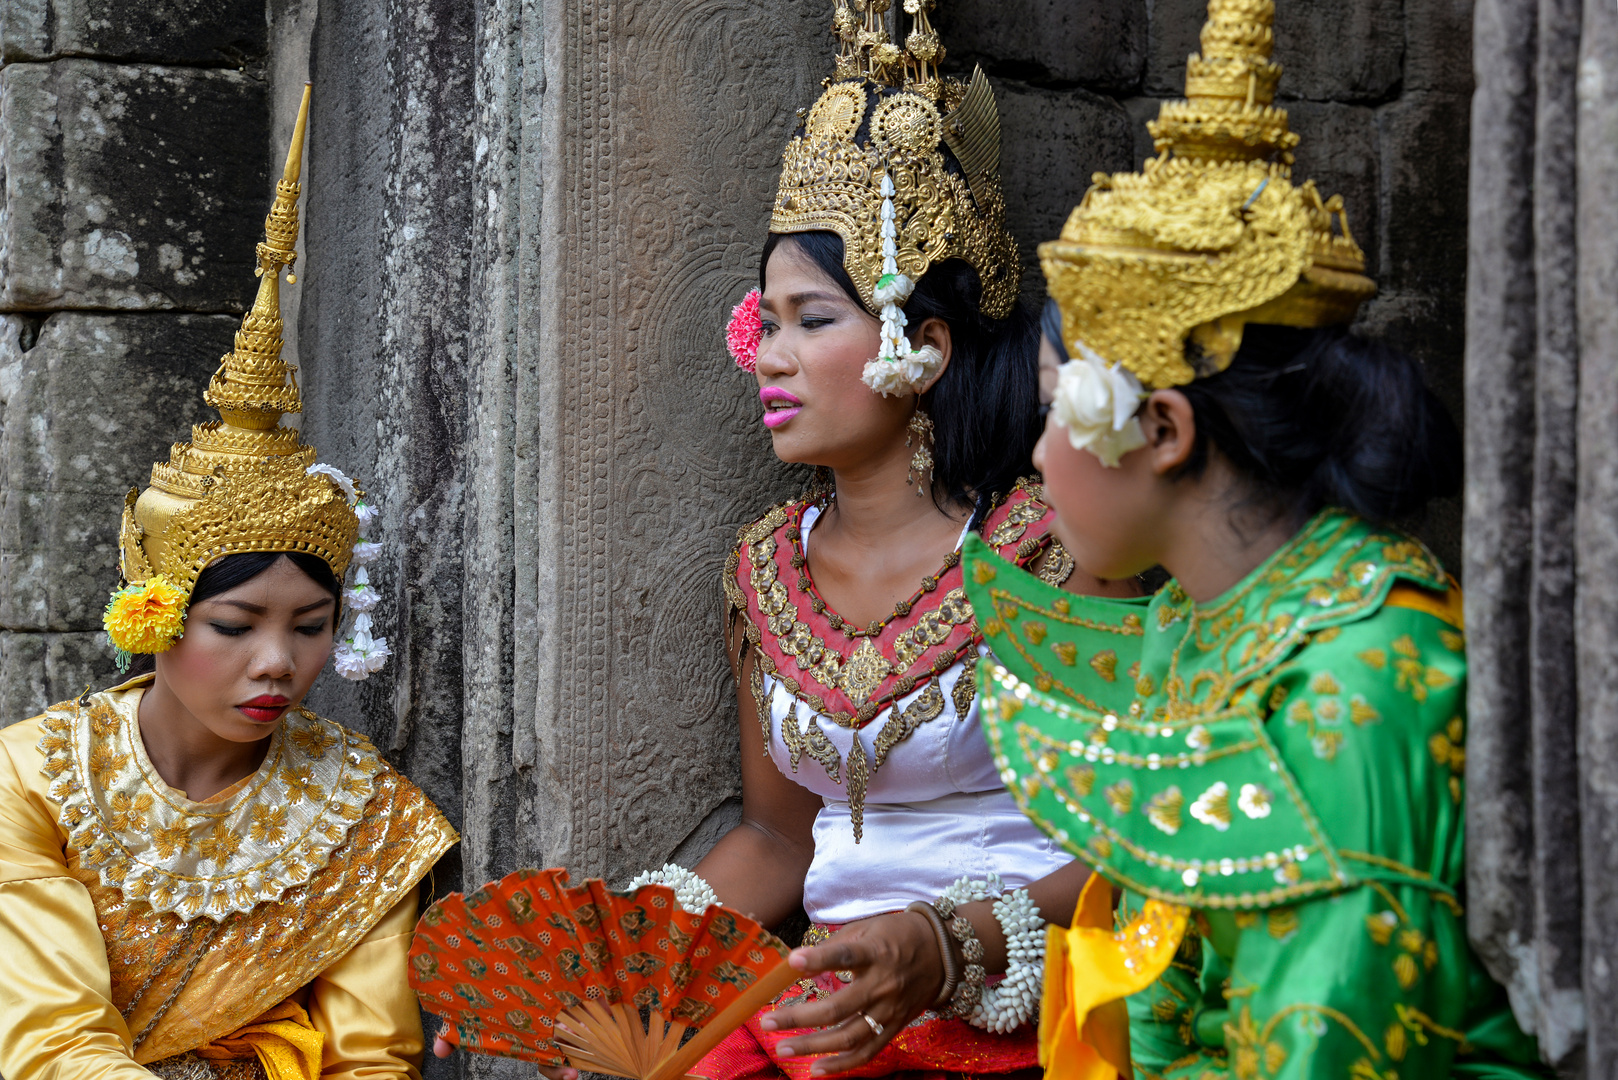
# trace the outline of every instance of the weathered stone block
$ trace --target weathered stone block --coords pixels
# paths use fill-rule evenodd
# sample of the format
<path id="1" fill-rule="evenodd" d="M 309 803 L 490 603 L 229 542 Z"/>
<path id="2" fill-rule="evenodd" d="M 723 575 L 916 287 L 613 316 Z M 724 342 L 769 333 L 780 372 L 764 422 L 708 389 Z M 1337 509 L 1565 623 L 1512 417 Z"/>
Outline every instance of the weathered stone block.
<path id="1" fill-rule="evenodd" d="M 945 67 L 967 72 L 978 62 L 991 74 L 1038 84 L 1078 84 L 1101 90 L 1131 90 L 1139 85 L 1145 69 L 1149 5 L 1143 0 L 957 0 L 939 7 L 934 21 L 948 51 Z"/>
<path id="2" fill-rule="evenodd" d="M 65 56 L 90 57 L 107 60 L 204 65 L 239 65 L 260 60 L 265 54 L 267 28 L 263 0 L 166 0 L 162 3 L 117 3 L 106 0 L 8 0 L 0 6 L 0 63 L 47 60 Z"/>
<path id="3" fill-rule="evenodd" d="M 1275 57 L 1285 68 L 1278 93 L 1285 98 L 1346 101 L 1379 101 L 1398 90 L 1405 42 L 1401 0 L 1347 0 L 1341 3 L 1277 3 L 1275 26 Z M 1149 56 L 1145 88 L 1148 94 L 1177 97 L 1183 95 L 1186 57 L 1200 50 L 1199 35 L 1206 16 L 1206 0 L 1155 0 L 1152 14 Z"/>
<path id="4" fill-rule="evenodd" d="M 1379 177 L 1375 112 L 1369 107 L 1300 101 L 1286 103 L 1291 129 L 1300 136 L 1293 176 L 1297 183 L 1313 179 L 1324 199 L 1339 193 L 1344 198 L 1350 230 L 1367 254 L 1367 265 L 1373 274 L 1378 264 L 1378 195 Z"/>
<path id="5" fill-rule="evenodd" d="M 229 316 L 122 316 L 61 313 L 44 320 L 30 349 L 23 349 L 25 323 L 16 316 L 6 317 L 7 332 L 0 333 L 0 567 L 0 627 L 34 630 L 88 630 L 97 626 L 106 591 L 116 582 L 116 543 L 123 496 L 132 485 L 146 483 L 151 462 L 165 455 L 170 444 L 186 437 L 191 423 L 207 416 L 200 394 L 219 358 L 229 347 L 237 321 Z"/>
<path id="6" fill-rule="evenodd" d="M 1377 278 L 1382 288 L 1390 292 L 1462 296 L 1466 274 L 1470 102 L 1466 96 L 1427 92 L 1407 94 L 1376 112 L 1380 146 L 1381 250 Z"/>
<path id="7" fill-rule="evenodd" d="M 1421 0 L 1405 5 L 1405 49 L 1403 87 L 1405 92 L 1431 90 L 1470 94 L 1474 85 L 1473 52 L 1473 0 Z"/>
<path id="8" fill-rule="evenodd" d="M 114 662 L 111 648 L 102 633 L 23 633 L 0 630 L 0 728 L 36 716 L 49 705 L 78 696 L 87 688 L 101 689 L 118 684 L 121 679 Z"/>
<path id="9" fill-rule="evenodd" d="M 0 169 L 5 173 L 5 206 L 0 212 L 0 306 L 25 309 L 80 308 L 242 310 L 255 290 L 253 253 L 270 200 L 264 83 L 235 71 L 123 66 L 72 59 L 42 64 L 13 64 L 0 69 Z"/>
<path id="10" fill-rule="evenodd" d="M 1042 302 L 1045 292 L 1037 254 L 1038 244 L 1057 237 L 1070 211 L 1082 198 L 1096 171 L 1118 171 L 1135 165 L 1130 113 L 1112 100 L 1080 90 L 1060 91 L 1020 88 L 996 82 L 996 91 L 1002 118 L 1003 145 L 1001 171 L 1007 205 L 1008 225 L 1018 241 L 1024 269 L 1023 294 L 1030 302 Z"/>

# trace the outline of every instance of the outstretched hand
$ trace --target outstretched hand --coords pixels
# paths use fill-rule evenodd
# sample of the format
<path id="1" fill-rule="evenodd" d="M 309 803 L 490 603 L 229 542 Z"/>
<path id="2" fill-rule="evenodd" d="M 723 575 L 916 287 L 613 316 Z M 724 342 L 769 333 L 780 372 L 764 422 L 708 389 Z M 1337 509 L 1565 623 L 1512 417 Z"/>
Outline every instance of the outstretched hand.
<path id="1" fill-rule="evenodd" d="M 944 984 L 945 973 L 937 939 L 928 920 L 922 914 L 903 912 L 866 919 L 848 926 L 821 945 L 793 950 L 788 963 L 806 976 L 831 971 L 853 971 L 855 980 L 842 989 L 821 1000 L 771 1012 L 760 1020 L 764 1030 L 821 1029 L 795 1036 L 776 1049 L 783 1058 L 833 1054 L 812 1063 L 811 1075 L 831 1075 L 867 1064 L 913 1019 L 932 1006 Z"/>

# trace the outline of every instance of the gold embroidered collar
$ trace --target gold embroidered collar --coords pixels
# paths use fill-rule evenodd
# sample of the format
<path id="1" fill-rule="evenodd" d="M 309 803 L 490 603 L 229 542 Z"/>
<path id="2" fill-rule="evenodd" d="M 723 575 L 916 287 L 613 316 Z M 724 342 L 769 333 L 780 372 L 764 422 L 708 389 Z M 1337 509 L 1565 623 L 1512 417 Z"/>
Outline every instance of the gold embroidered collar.
<path id="1" fill-rule="evenodd" d="M 327 861 L 362 815 L 384 763 L 367 740 L 302 708 L 290 710 L 277 727 L 261 767 L 230 796 L 207 803 L 193 802 L 164 783 L 152 766 L 139 733 L 137 709 L 149 676 L 112 689 L 51 707 L 41 717 L 41 750 L 50 798 L 61 806 L 63 825 L 85 868 L 98 872 L 103 885 L 188 921 L 203 915 L 216 921 L 281 897 L 289 889 L 305 884 Z"/>

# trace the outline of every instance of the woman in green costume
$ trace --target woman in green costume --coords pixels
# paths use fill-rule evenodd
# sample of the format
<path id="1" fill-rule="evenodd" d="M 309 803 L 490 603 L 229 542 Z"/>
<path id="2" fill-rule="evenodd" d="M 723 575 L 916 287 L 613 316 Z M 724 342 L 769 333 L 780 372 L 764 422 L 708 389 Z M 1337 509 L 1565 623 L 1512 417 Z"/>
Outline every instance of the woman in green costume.
<path id="1" fill-rule="evenodd" d="M 1292 182 L 1286 114 L 1270 106 L 1280 68 L 1269 61 L 1271 4 L 1213 0 L 1201 55 L 1190 59 L 1189 100 L 1165 105 L 1153 132 L 1162 155 L 1139 173 L 1101 178 L 1042 257 L 1069 361 L 1050 355 L 1050 423 L 1037 455 L 1061 540 L 1086 573 L 1118 579 L 1160 564 L 1174 579 L 1151 600 L 1123 601 L 1065 595 L 968 541 L 967 589 L 993 654 L 981 674 L 985 725 L 1003 778 L 1030 818 L 1097 870 L 1069 932 L 1052 932 L 1040 1044 L 1048 1076 L 1224 1080 L 1499 1078 L 1549 1075 L 1467 942 L 1462 904 L 1466 661 L 1458 588 L 1421 543 L 1391 525 L 1459 484 L 1459 437 L 1412 361 L 1343 328 L 1373 288 L 1337 200 Z"/>

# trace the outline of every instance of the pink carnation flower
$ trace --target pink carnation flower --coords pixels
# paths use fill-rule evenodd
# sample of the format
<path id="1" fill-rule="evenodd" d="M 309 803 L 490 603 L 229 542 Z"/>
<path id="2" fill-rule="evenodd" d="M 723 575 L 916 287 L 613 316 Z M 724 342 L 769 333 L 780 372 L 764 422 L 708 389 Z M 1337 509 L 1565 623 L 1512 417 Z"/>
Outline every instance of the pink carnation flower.
<path id="1" fill-rule="evenodd" d="M 756 369 L 758 346 L 762 336 L 762 327 L 759 312 L 760 291 L 756 288 L 749 291 L 740 303 L 735 306 L 726 332 L 728 349 L 740 368 L 750 373 Z"/>

